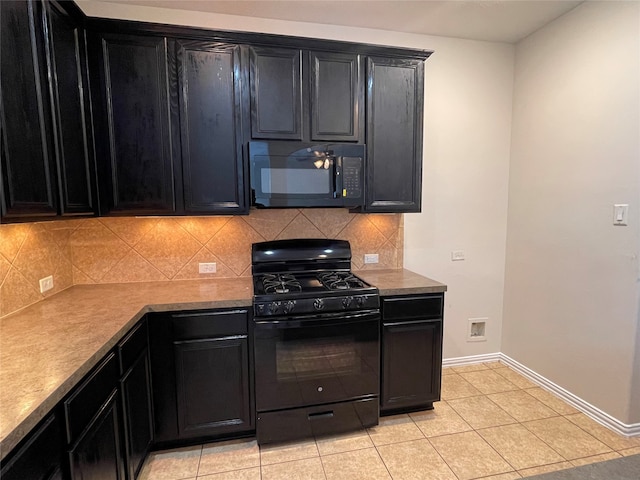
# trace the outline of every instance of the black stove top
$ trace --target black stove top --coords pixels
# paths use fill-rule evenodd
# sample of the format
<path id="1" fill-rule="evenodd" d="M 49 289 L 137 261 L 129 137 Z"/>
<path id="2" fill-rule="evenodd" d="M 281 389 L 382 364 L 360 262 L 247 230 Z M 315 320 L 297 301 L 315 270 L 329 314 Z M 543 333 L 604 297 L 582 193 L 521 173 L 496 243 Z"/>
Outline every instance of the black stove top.
<path id="1" fill-rule="evenodd" d="M 257 317 L 278 315 L 289 316 L 301 314 L 348 311 L 379 308 L 379 297 L 377 288 L 370 285 L 349 270 L 351 257 L 350 245 L 347 241 L 320 239 L 301 239 L 297 240 L 273 241 L 254 244 L 252 249 L 254 294 L 254 312 Z"/>
<path id="2" fill-rule="evenodd" d="M 255 295 L 282 295 L 300 293 L 320 293 L 331 291 L 349 292 L 354 290 L 370 288 L 368 284 L 354 274 L 349 271 L 330 271 L 328 272 L 309 272 L 291 273 L 259 274 L 254 277 L 254 291 Z"/>

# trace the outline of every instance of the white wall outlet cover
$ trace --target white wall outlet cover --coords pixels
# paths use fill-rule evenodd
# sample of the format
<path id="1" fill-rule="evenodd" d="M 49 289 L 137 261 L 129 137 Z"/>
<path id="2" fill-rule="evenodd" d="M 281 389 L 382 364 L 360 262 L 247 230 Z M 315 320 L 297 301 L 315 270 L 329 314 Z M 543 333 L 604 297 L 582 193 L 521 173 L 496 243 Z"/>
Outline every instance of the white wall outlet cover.
<path id="1" fill-rule="evenodd" d="M 455 250 L 451 252 L 451 261 L 461 261 L 465 260 L 465 252 L 462 250 Z"/>
<path id="2" fill-rule="evenodd" d="M 53 276 L 51 275 L 46 277 L 39 280 L 40 292 L 41 293 L 43 293 L 47 291 L 52 289 L 54 285 Z"/>
<path id="3" fill-rule="evenodd" d="M 379 262 L 379 254 L 375 253 L 376 254 L 365 254 L 364 257 L 364 263 L 367 264 L 374 264 Z"/>
<path id="4" fill-rule="evenodd" d="M 199 263 L 199 273 L 202 274 L 207 274 L 216 273 L 217 269 L 217 266 L 215 262 L 210 262 L 208 263 Z"/>

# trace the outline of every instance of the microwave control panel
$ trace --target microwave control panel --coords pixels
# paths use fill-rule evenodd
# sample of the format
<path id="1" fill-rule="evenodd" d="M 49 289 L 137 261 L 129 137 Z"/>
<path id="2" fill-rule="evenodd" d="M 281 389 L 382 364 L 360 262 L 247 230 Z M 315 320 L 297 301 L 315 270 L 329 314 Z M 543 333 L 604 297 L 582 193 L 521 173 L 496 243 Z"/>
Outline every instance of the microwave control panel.
<path id="1" fill-rule="evenodd" d="M 362 196 L 362 186 L 362 158 L 356 157 L 342 157 L 342 177 L 343 189 L 342 194 L 343 198 L 356 198 L 360 199 Z"/>

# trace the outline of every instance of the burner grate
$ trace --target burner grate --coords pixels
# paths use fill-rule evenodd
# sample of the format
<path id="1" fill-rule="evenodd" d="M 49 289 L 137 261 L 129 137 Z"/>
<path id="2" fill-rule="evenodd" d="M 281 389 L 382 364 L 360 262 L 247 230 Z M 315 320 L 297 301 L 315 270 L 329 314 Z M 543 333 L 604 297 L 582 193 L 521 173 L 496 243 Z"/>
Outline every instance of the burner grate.
<path id="1" fill-rule="evenodd" d="M 350 272 L 328 272 L 326 273 L 319 274 L 318 278 L 325 287 L 331 290 L 345 290 L 353 288 L 362 288 L 366 286 L 361 280 Z"/>
<path id="2" fill-rule="evenodd" d="M 300 283 L 292 274 L 264 274 L 262 280 L 263 287 L 266 294 L 284 294 L 292 292 L 302 292 L 302 287 Z"/>

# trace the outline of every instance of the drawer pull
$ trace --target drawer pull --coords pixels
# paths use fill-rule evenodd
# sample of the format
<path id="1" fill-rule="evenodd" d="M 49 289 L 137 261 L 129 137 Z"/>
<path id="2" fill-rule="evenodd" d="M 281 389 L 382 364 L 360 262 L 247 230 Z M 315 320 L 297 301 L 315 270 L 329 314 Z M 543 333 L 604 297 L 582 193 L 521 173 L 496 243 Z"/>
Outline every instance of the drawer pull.
<path id="1" fill-rule="evenodd" d="M 331 418 L 335 415 L 333 411 L 325 411 L 327 412 L 322 412 L 312 413 L 308 415 L 308 419 L 311 420 L 323 419 L 327 418 Z"/>

